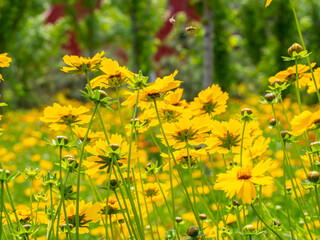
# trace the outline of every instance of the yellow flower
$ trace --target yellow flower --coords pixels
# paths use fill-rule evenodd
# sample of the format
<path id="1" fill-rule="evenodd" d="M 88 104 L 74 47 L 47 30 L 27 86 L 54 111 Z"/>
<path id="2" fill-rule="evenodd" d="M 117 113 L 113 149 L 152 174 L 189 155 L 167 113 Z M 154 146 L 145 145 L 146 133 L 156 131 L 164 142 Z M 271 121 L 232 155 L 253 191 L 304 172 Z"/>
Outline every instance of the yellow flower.
<path id="1" fill-rule="evenodd" d="M 79 222 L 80 228 L 80 233 L 88 233 L 89 231 L 89 223 L 94 223 L 99 221 L 100 219 L 100 213 L 99 215 L 100 209 L 100 204 L 98 203 L 92 204 L 92 202 L 85 203 L 83 200 L 79 202 L 79 216 L 80 224 Z M 72 202 L 66 206 L 66 208 L 67 216 L 69 224 L 72 224 L 75 228 L 76 224 L 76 204 Z M 61 224 L 65 224 L 66 223 L 65 216 L 64 214 L 61 214 Z"/>
<path id="2" fill-rule="evenodd" d="M 300 114 L 297 116 L 295 116 L 291 122 L 292 131 L 291 132 L 292 135 L 298 136 L 302 134 L 306 131 L 309 130 L 313 130 L 319 128 L 318 123 L 320 120 L 320 110 L 312 114 L 310 111 L 305 111 Z"/>
<path id="3" fill-rule="evenodd" d="M 72 56 L 66 55 L 63 57 L 64 63 L 70 66 L 68 67 L 64 67 L 60 70 L 67 73 L 77 73 L 77 74 L 93 72 L 97 70 L 99 68 L 101 61 L 105 58 L 101 56 L 103 56 L 105 52 L 103 50 L 101 53 L 97 53 L 93 58 L 87 58 L 71 55 Z"/>
<path id="4" fill-rule="evenodd" d="M 148 108 L 153 101 L 156 100 L 163 99 L 169 90 L 171 90 L 178 87 L 181 83 L 181 81 L 178 81 L 174 79 L 174 78 L 178 72 L 177 69 L 172 75 L 166 76 L 162 78 L 157 78 L 154 83 L 153 83 L 140 91 L 138 101 L 138 105 L 143 109 Z M 138 91 L 136 91 L 127 95 L 129 95 L 127 99 L 127 100 L 122 103 L 123 106 L 132 107 L 136 102 Z"/>
<path id="5" fill-rule="evenodd" d="M 91 87 L 94 88 L 98 87 L 101 88 L 118 87 L 127 83 L 129 78 L 132 78 L 134 74 L 125 67 L 120 67 L 118 62 L 110 59 L 104 59 L 101 63 L 101 65 L 100 70 L 106 74 L 104 74 L 99 76 L 90 81 Z"/>
<path id="6" fill-rule="evenodd" d="M 87 174 L 90 175 L 96 174 L 99 170 L 104 170 L 109 171 L 111 164 L 112 157 L 110 153 L 110 145 L 105 141 L 101 140 L 97 140 L 94 146 L 86 146 L 86 150 L 90 155 L 84 163 L 84 165 L 88 168 L 86 171 Z M 125 139 L 119 134 L 113 134 L 110 138 L 110 143 L 118 146 L 120 150 L 118 155 L 119 157 L 117 160 L 120 168 L 126 166 L 128 158 L 129 146 Z M 132 167 L 136 156 L 136 152 L 132 150 L 131 155 L 131 159 Z M 132 143 L 132 149 L 135 149 L 135 145 Z M 117 168 L 116 164 L 114 164 L 114 167 Z"/>
<path id="7" fill-rule="evenodd" d="M 177 122 L 171 123 L 167 123 L 163 124 L 164 131 L 170 146 L 173 146 L 175 148 L 181 148 L 185 147 L 187 143 L 190 145 L 198 145 L 203 143 L 208 135 L 208 133 L 210 130 L 209 126 L 211 122 L 209 118 L 204 116 L 200 117 L 195 117 L 190 119 L 189 111 L 185 111 L 180 117 Z M 160 138 L 163 138 L 163 135 L 159 135 Z M 164 145 L 165 143 L 163 139 Z"/>
<path id="8" fill-rule="evenodd" d="M 233 153 L 240 151 L 240 144 L 242 136 L 243 123 L 239 121 L 231 118 L 228 122 L 224 122 L 214 121 L 211 126 L 212 132 L 209 138 L 204 142 L 207 146 L 207 150 L 211 153 L 217 152 L 223 154 L 227 154 L 232 150 Z M 244 137 L 244 146 L 247 146 L 250 139 L 250 137 L 247 130 Z"/>
<path id="9" fill-rule="evenodd" d="M 72 107 L 71 105 L 65 106 L 61 106 L 60 104 L 54 103 L 52 107 L 50 106 L 46 107 L 44 110 L 44 116 L 39 119 L 42 121 L 48 123 L 53 123 L 49 126 L 56 130 L 61 128 L 62 124 L 63 125 L 82 124 L 88 123 L 90 120 L 90 115 L 84 114 L 90 110 L 85 107 L 81 106 L 77 108 Z"/>
<path id="10" fill-rule="evenodd" d="M 12 62 L 12 59 L 9 57 L 7 57 L 7 53 L 4 53 L 0 54 L 0 67 L 9 67 L 10 62 Z"/>
<path id="11" fill-rule="evenodd" d="M 317 86 L 318 90 L 320 87 L 320 68 L 317 68 L 313 71 L 315 79 Z M 307 88 L 307 93 L 312 93 L 316 92 L 316 88 L 313 80 L 309 81 L 307 85 L 308 89 Z M 311 72 L 310 74 L 310 78 L 312 79 Z"/>
<path id="12" fill-rule="evenodd" d="M 92 132 L 90 129 L 87 135 L 87 142 L 92 142 L 100 138 L 103 138 L 104 136 L 102 132 Z M 74 132 L 81 141 L 83 141 L 87 131 L 87 128 L 80 127 L 76 125 L 73 130 Z"/>
<path id="13" fill-rule="evenodd" d="M 265 3 L 265 7 L 267 7 L 271 4 L 272 0 L 267 0 L 266 5 Z"/>
<path id="14" fill-rule="evenodd" d="M 292 82 L 296 81 L 296 67 L 295 65 L 290 67 L 285 70 L 278 72 L 276 75 L 269 78 L 268 81 L 271 83 L 275 80 L 277 79 L 283 82 Z M 310 73 L 305 73 L 310 70 L 309 66 L 301 64 L 298 64 L 298 65 L 299 86 L 299 87 L 303 87 L 307 85 L 310 81 L 312 79 Z M 311 67 L 313 67 L 317 64 L 312 62 Z"/>
<path id="15" fill-rule="evenodd" d="M 163 200 L 163 198 L 160 187 L 159 186 L 157 183 L 145 183 L 143 186 L 143 190 L 141 186 L 142 185 L 138 185 L 138 191 L 143 195 L 144 195 L 148 203 L 153 202 L 157 202 Z M 160 185 L 166 197 L 167 193 L 168 187 L 165 185 L 161 183 L 160 184 Z"/>
<path id="16" fill-rule="evenodd" d="M 252 169 L 247 166 L 239 167 L 241 166 L 236 166 L 231 169 L 225 173 L 218 174 L 217 182 L 213 189 L 218 190 L 224 190 L 227 194 L 226 196 L 231 198 L 237 194 L 237 197 L 242 200 L 243 204 L 251 203 L 252 199 L 256 197 L 256 192 L 255 185 L 268 185 L 273 183 L 273 178 L 268 176 L 264 176 L 265 172 L 270 168 L 271 164 L 271 160 L 268 160 L 264 162 L 260 162 Z"/>
<path id="17" fill-rule="evenodd" d="M 199 115 L 206 114 L 212 117 L 221 113 L 225 112 L 227 106 L 226 104 L 229 97 L 227 92 L 222 92 L 220 87 L 217 85 L 212 85 L 212 86 L 200 92 L 193 102 L 190 103 L 190 109 L 192 110 L 192 114 L 195 115 Z"/>

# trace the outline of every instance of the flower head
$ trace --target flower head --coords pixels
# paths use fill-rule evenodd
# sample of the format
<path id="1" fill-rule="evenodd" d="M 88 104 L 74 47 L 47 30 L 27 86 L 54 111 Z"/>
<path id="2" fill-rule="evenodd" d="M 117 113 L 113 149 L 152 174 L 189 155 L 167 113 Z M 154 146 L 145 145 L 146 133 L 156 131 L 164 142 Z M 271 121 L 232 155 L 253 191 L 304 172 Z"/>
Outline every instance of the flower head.
<path id="1" fill-rule="evenodd" d="M 295 116 L 291 122 L 292 129 L 291 134 L 295 136 L 298 136 L 308 130 L 313 130 L 319 128 L 320 114 L 320 110 L 312 114 L 310 111 L 305 111 L 300 114 L 297 116 Z"/>
<path id="2" fill-rule="evenodd" d="M 97 53 L 93 58 L 86 58 L 73 55 L 69 56 L 70 55 L 65 55 L 63 58 L 65 64 L 69 65 L 69 67 L 64 66 L 61 70 L 62 71 L 68 73 L 75 73 L 80 74 L 92 72 L 96 71 L 99 68 L 101 61 L 105 58 L 101 56 L 103 56 L 105 52 L 103 50 L 101 53 Z"/>
<path id="3" fill-rule="evenodd" d="M 272 165 L 271 160 L 268 160 L 264 162 L 260 162 L 252 169 L 247 166 L 239 167 L 241 166 L 236 166 L 231 169 L 225 173 L 218 174 L 217 182 L 215 186 L 215 190 L 224 190 L 227 194 L 226 196 L 231 198 L 237 194 L 237 197 L 242 200 L 243 204 L 251 203 L 252 199 L 256 197 L 256 192 L 255 185 L 268 185 L 273 183 L 273 178 L 268 176 L 264 176 L 265 173 L 270 167 Z"/>
<path id="4" fill-rule="evenodd" d="M 192 111 L 193 115 L 199 115 L 206 114 L 212 117 L 221 113 L 225 112 L 227 106 L 226 104 L 229 97 L 227 92 L 221 92 L 221 88 L 217 85 L 212 85 L 212 86 L 200 92 L 193 102 L 190 103 L 190 108 Z"/>
<path id="5" fill-rule="evenodd" d="M 127 83 L 129 78 L 132 78 L 134 74 L 125 67 L 120 67 L 118 62 L 110 59 L 104 59 L 101 63 L 101 65 L 100 70 L 106 74 L 104 74 L 99 76 L 90 81 L 91 87 L 94 88 L 98 87 L 101 88 L 118 87 Z"/>
<path id="6" fill-rule="evenodd" d="M 64 124 L 64 128 L 66 125 L 79 124 L 84 124 L 89 122 L 90 120 L 90 115 L 84 114 L 90 110 L 85 107 L 81 106 L 77 108 L 70 105 L 66 106 L 61 106 L 60 104 L 54 103 L 52 107 L 50 106 L 46 107 L 44 110 L 44 116 L 39 119 L 42 121 L 48 123 L 53 123 L 49 126 L 55 130 L 60 129 Z"/>

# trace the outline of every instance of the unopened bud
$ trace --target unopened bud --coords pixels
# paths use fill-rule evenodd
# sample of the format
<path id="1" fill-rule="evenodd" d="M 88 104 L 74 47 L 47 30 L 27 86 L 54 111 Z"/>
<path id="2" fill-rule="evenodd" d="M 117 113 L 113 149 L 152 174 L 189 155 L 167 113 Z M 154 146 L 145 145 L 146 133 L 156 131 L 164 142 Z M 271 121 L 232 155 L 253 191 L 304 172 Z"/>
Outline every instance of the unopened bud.
<path id="1" fill-rule="evenodd" d="M 187 231 L 187 235 L 191 237 L 195 237 L 197 236 L 199 232 L 199 228 L 196 226 L 192 226 L 188 228 Z"/>
<path id="2" fill-rule="evenodd" d="M 292 44 L 288 49 L 288 53 L 291 57 L 293 53 L 293 52 L 297 52 L 298 53 L 302 51 L 303 49 L 303 48 L 300 44 L 296 43 Z"/>

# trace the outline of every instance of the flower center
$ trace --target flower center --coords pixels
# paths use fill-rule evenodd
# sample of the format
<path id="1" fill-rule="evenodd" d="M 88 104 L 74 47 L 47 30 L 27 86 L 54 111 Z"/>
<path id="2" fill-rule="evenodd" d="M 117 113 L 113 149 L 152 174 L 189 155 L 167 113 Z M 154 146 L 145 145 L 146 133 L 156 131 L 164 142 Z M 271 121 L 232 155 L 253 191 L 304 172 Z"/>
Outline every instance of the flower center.
<path id="1" fill-rule="evenodd" d="M 247 167 L 241 167 L 237 172 L 237 178 L 240 179 L 250 179 L 252 177 L 251 172 L 251 170 Z"/>

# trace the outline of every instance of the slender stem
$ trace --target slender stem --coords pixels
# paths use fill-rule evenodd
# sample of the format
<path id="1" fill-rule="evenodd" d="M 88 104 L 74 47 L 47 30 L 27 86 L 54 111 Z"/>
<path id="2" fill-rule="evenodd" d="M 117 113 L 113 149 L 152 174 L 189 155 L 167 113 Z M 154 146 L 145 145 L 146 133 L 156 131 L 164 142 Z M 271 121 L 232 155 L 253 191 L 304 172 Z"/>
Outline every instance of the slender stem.
<path id="1" fill-rule="evenodd" d="M 180 171 L 179 168 L 177 168 L 179 176 L 180 179 L 188 200 L 189 202 L 196 219 L 197 223 L 201 229 L 202 231 L 202 225 L 196 210 L 193 205 L 190 197 L 188 191 L 184 182 L 184 180 Z M 158 109 L 156 101 L 154 101 L 154 103 L 156 111 L 159 124 L 161 132 L 162 132 L 166 145 L 168 150 L 168 154 L 171 154 L 173 160 L 176 166 L 178 166 L 177 162 L 170 146 L 165 134 L 160 118 Z M 170 164 L 170 161 L 169 162 Z"/>
<path id="2" fill-rule="evenodd" d="M 112 155 L 112 159 L 109 169 L 108 167 L 109 171 L 109 174 L 107 184 L 107 191 L 106 189 L 107 193 L 106 202 L 105 217 L 106 227 L 105 225 L 106 231 L 106 238 L 109 239 L 108 232 L 108 220 L 107 218 L 109 209 L 108 209 L 109 207 L 108 202 L 109 204 L 109 199 L 110 193 L 109 195 L 110 189 L 110 182 L 113 168 L 114 162 L 114 161 L 118 161 L 116 160 L 114 155 Z M 112 229 L 112 226 L 110 226 L 111 227 Z M 111 225 L 111 221 L 110 224 Z"/>
<path id="3" fill-rule="evenodd" d="M 127 141 L 128 139 L 126 132 L 124 123 L 122 115 L 121 106 L 119 92 L 119 87 L 116 87 L 116 91 L 117 101 L 118 109 L 121 123 L 121 127 L 123 131 L 124 135 L 126 139 Z"/>
<path id="4" fill-rule="evenodd" d="M 300 94 L 299 79 L 298 67 L 297 58 L 295 58 L 295 62 L 296 74 L 296 87 L 295 87 L 297 99 L 298 101 L 300 112 L 301 114 L 302 110 L 302 107 Z"/>
<path id="5" fill-rule="evenodd" d="M 238 208 L 237 206 L 236 211 L 237 224 L 239 235 L 240 233 L 240 238 L 243 239 L 243 235 L 241 233 L 242 229 L 241 228 L 241 219 L 239 207 Z"/>
<path id="6" fill-rule="evenodd" d="M 17 224 L 20 225 L 20 223 L 16 210 L 14 205 L 13 200 L 9 191 L 9 187 L 7 181 L 5 181 L 6 189 L 7 196 L 11 205 L 12 209 L 12 210 L 14 213 Z"/>
<path id="7" fill-rule="evenodd" d="M 246 124 L 246 122 L 248 121 L 244 120 L 243 128 L 241 142 L 240 157 L 240 167 L 242 167 L 242 157 L 243 153 L 242 155 L 243 151 L 243 143 L 245 130 Z"/>
<path id="8" fill-rule="evenodd" d="M 100 122 L 103 129 L 104 134 L 108 143 L 109 145 L 110 143 L 110 141 L 108 137 L 106 129 L 104 123 L 101 113 L 99 108 L 98 107 L 97 112 L 99 116 Z"/>
<path id="9" fill-rule="evenodd" d="M 318 217 L 320 218 L 320 205 L 319 194 L 317 185 L 315 185 L 315 191 L 316 199 L 318 207 L 318 214 L 319 216 Z"/>
<path id="10" fill-rule="evenodd" d="M 80 186 L 81 170 L 82 162 L 84 155 L 84 151 L 87 139 L 88 134 L 92 124 L 94 116 L 97 110 L 98 106 L 99 103 L 96 103 L 90 120 L 85 136 L 81 147 L 80 157 L 79 162 L 77 178 L 77 185 L 76 204 L 76 239 L 79 240 L 80 238 L 79 228 L 80 224 L 79 219 L 79 209 L 80 191 Z"/>
<path id="11" fill-rule="evenodd" d="M 129 143 L 128 160 L 128 164 L 127 170 L 128 168 L 127 175 L 127 184 L 130 185 L 130 171 L 131 157 L 132 145 L 134 128 L 135 124 L 135 119 L 136 117 L 138 104 L 140 91 L 138 89 L 137 95 L 135 107 L 134 109 L 132 122 L 131 127 Z"/>
<path id="12" fill-rule="evenodd" d="M 254 207 L 252 203 L 251 206 L 253 210 L 262 223 L 270 230 L 281 240 L 283 240 L 283 238 L 271 227 L 263 220 Z"/>
<path id="13" fill-rule="evenodd" d="M 303 37 L 302 33 L 298 19 L 292 0 L 289 0 L 292 10 L 295 20 L 296 25 L 300 39 L 302 45 L 304 49 L 305 51 L 306 49 L 306 48 Z M 317 97 L 320 104 L 320 95 L 315 78 L 311 64 L 309 56 L 306 57 L 308 65 L 309 66 L 312 77 L 315 86 Z"/>
<path id="14" fill-rule="evenodd" d="M 2 234 L 3 230 L 2 223 L 2 215 L 4 204 L 4 197 L 3 199 L 4 191 L 4 180 L 0 180 L 1 185 L 0 198 L 0 240 L 2 239 Z"/>
<path id="15" fill-rule="evenodd" d="M 287 194 L 285 186 L 285 178 L 287 166 L 287 155 L 286 151 L 285 144 L 281 135 L 280 127 L 279 126 L 277 122 L 276 121 L 276 125 L 281 143 L 282 148 L 284 156 L 284 183 L 285 199 L 288 199 L 286 194 Z M 292 184 L 292 187 L 294 191 L 298 205 L 302 214 L 302 216 L 305 222 L 306 227 L 308 231 L 310 238 L 313 239 L 313 237 L 311 233 L 305 217 L 304 212 L 302 208 L 297 194 L 295 185 L 292 179 L 293 176 L 291 173 L 292 176 L 289 176 Z M 286 200 L 286 203 L 288 215 L 288 220 L 290 227 L 292 237 L 293 235 L 293 231 L 291 225 L 291 220 L 289 214 L 289 207 Z M 277 119 L 276 113 L 274 108 L 273 104 L 271 104 L 273 112 L 275 119 Z M 289 170 L 291 170 L 290 166 L 288 166 Z M 289 174 L 292 172 L 288 171 Z"/>

